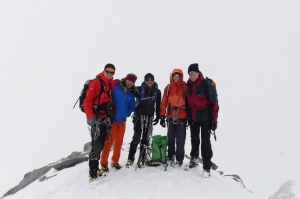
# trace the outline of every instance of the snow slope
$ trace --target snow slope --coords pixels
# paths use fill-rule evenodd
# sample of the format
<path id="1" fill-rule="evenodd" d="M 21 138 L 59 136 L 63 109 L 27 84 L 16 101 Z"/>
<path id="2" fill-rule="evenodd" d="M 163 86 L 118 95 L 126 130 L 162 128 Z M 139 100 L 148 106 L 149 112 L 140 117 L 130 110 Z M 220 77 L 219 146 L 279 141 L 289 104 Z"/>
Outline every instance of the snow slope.
<path id="1" fill-rule="evenodd" d="M 26 198 L 37 199 L 41 198 L 46 199 L 73 198 L 71 199 L 94 198 L 105 198 L 109 199 L 130 198 L 187 198 L 185 197 L 210 199 L 215 198 L 224 198 L 239 199 L 241 198 L 246 199 L 255 198 L 253 194 L 243 187 L 241 183 L 235 181 L 230 177 L 225 177 L 216 171 L 211 171 L 211 178 L 205 179 L 201 177 L 202 169 L 191 171 L 184 171 L 183 168 L 168 168 L 166 172 L 162 167 L 148 167 L 139 169 L 135 171 L 134 167 L 127 168 L 123 168 L 117 171 L 111 168 L 107 176 L 92 183 L 88 183 L 88 163 L 84 162 L 73 167 L 58 171 L 52 168 L 45 176 L 48 179 L 43 181 L 37 180 L 25 188 L 13 195 L 4 197 L 8 199 L 20 199 Z M 122 157 L 121 164 L 125 165 L 126 159 Z M 127 154 L 127 152 L 123 152 L 123 155 Z M 189 162 L 186 159 L 185 163 Z"/>

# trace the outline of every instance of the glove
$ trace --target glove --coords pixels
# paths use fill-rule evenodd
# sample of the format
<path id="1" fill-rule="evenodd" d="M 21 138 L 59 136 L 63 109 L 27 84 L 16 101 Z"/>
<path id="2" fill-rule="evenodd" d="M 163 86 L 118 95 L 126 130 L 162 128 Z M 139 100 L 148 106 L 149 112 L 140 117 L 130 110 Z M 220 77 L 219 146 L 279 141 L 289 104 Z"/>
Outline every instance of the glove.
<path id="1" fill-rule="evenodd" d="M 157 125 L 159 121 L 160 117 L 156 117 L 154 120 L 153 125 Z"/>
<path id="2" fill-rule="evenodd" d="M 90 127 L 94 125 L 94 117 L 90 118 L 87 118 L 87 123 Z"/>
<path id="3" fill-rule="evenodd" d="M 212 122 L 212 125 L 211 130 L 214 131 L 217 129 L 217 123 Z"/>
<path id="4" fill-rule="evenodd" d="M 164 129 L 165 127 L 165 116 L 161 116 L 160 119 L 160 124 Z"/>
<path id="5" fill-rule="evenodd" d="M 188 126 L 190 126 L 194 125 L 194 123 L 192 119 L 188 119 Z"/>

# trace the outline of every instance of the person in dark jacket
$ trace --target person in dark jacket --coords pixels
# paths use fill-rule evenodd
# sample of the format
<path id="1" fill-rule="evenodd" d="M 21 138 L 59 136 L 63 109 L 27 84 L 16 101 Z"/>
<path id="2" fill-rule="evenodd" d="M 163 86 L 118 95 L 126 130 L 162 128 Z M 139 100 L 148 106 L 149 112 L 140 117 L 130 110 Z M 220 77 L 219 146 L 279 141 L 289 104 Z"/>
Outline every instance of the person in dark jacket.
<path id="1" fill-rule="evenodd" d="M 92 182 L 98 178 L 97 173 L 99 169 L 99 164 L 100 154 L 104 146 L 105 141 L 107 133 L 111 127 L 110 122 L 103 122 L 99 125 L 100 131 L 100 135 L 98 135 L 95 129 L 96 125 L 95 123 L 95 119 L 103 121 L 110 121 L 106 120 L 108 115 L 107 111 L 105 107 L 108 102 L 112 102 L 111 91 L 112 90 L 111 86 L 111 82 L 115 72 L 115 66 L 112 64 L 108 64 L 104 67 L 104 71 L 98 74 L 94 80 L 92 80 L 90 84 L 86 93 L 86 97 L 83 103 L 85 112 L 87 119 L 87 123 L 90 127 L 91 131 L 92 142 L 91 143 L 92 147 L 91 151 L 89 155 L 89 168 L 90 182 Z M 99 91 L 103 90 L 103 92 Z"/>
<path id="2" fill-rule="evenodd" d="M 219 108 L 218 101 L 218 97 L 215 89 L 209 80 L 204 79 L 203 74 L 199 71 L 198 64 L 191 64 L 188 69 L 189 79 L 187 83 L 189 90 L 187 95 L 188 105 L 187 104 L 188 121 L 190 126 L 191 138 L 191 146 L 192 146 L 190 154 L 191 158 L 189 165 L 189 169 L 195 167 L 199 165 L 199 156 L 200 134 L 200 128 L 201 130 L 201 154 L 203 161 L 203 170 L 202 177 L 206 178 L 210 177 L 210 171 L 212 164 L 211 159 L 213 155 L 210 139 L 211 130 L 215 131 L 217 128 L 217 123 Z"/>
<path id="3" fill-rule="evenodd" d="M 158 84 L 154 81 L 154 77 L 152 73 L 147 73 L 144 77 L 144 81 L 141 86 L 137 87 L 139 93 L 137 97 L 138 103 L 136 106 L 135 114 L 133 115 L 134 133 L 130 146 L 127 164 L 126 163 L 126 168 L 132 165 L 135 159 L 135 155 L 138 144 L 140 143 L 140 145 L 147 144 L 147 134 L 148 124 L 153 120 L 153 126 L 159 122 L 160 116 L 159 114 L 161 101 L 161 92 L 158 88 Z M 155 114 L 156 116 L 154 120 L 153 119 Z M 140 153 L 142 149 L 140 146 Z"/>

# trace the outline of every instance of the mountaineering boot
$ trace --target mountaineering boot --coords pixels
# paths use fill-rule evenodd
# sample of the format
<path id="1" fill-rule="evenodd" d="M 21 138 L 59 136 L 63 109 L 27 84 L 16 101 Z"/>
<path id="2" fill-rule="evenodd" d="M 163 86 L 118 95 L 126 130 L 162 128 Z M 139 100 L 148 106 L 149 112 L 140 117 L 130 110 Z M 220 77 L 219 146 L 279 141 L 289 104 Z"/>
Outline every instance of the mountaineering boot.
<path id="1" fill-rule="evenodd" d="M 97 180 L 98 176 L 97 177 L 98 165 L 99 164 L 97 159 L 90 159 L 89 162 L 89 178 L 90 176 L 89 182 L 93 182 L 93 181 Z"/>
<path id="2" fill-rule="evenodd" d="M 172 167 L 173 168 L 177 167 L 176 166 L 175 163 L 173 159 L 169 159 L 167 162 L 168 166 Z"/>
<path id="3" fill-rule="evenodd" d="M 128 168 L 133 165 L 133 161 L 129 159 L 128 160 L 126 164 L 126 168 Z"/>
<path id="4" fill-rule="evenodd" d="M 183 165 L 183 161 L 177 161 L 176 164 L 179 168 L 180 167 Z"/>
<path id="5" fill-rule="evenodd" d="M 89 181 L 90 183 L 95 181 L 99 179 L 97 178 L 90 178 Z"/>
<path id="6" fill-rule="evenodd" d="M 93 182 L 97 180 L 98 178 L 96 169 L 90 169 L 89 171 L 89 175 L 90 177 L 89 182 Z"/>
<path id="7" fill-rule="evenodd" d="M 122 166 L 118 164 L 120 163 L 112 163 L 111 166 L 112 167 L 116 169 L 117 170 L 121 169 L 122 167 Z"/>
<path id="8" fill-rule="evenodd" d="M 101 176 L 105 177 L 109 171 L 108 167 L 106 166 L 102 166 L 102 168 L 98 170 L 97 174 L 98 176 L 99 177 L 103 177 Z"/>
<path id="9" fill-rule="evenodd" d="M 202 174 L 202 178 L 209 178 L 210 176 L 210 171 L 205 169 L 204 169 Z"/>
<path id="10" fill-rule="evenodd" d="M 191 157 L 189 165 L 189 168 L 193 168 L 199 166 L 199 158 L 197 157 Z"/>

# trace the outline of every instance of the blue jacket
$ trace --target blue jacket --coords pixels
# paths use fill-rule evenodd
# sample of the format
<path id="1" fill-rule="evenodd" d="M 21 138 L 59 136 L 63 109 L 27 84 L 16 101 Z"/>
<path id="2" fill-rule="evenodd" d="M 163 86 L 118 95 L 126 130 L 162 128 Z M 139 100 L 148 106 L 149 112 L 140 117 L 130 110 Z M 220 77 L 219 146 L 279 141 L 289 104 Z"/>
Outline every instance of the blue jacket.
<path id="1" fill-rule="evenodd" d="M 113 121 L 119 122 L 123 122 L 126 121 L 127 117 L 129 117 L 134 110 L 135 108 L 135 97 L 134 92 L 130 91 L 126 93 L 123 90 L 122 86 L 119 83 L 118 85 L 114 87 L 112 94 L 112 101 L 116 104 L 117 110 L 115 117 L 114 116 Z"/>

